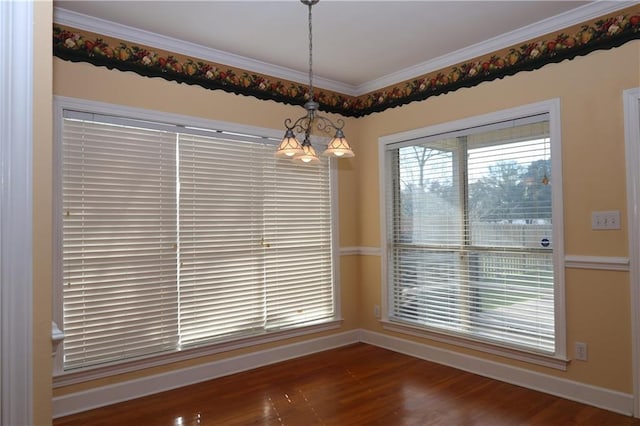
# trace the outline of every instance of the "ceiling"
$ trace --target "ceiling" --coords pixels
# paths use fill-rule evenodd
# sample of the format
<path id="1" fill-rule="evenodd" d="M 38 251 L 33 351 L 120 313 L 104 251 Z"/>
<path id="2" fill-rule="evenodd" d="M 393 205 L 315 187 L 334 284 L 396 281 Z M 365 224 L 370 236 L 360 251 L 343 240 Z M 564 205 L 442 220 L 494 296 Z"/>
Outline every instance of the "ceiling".
<path id="1" fill-rule="evenodd" d="M 343 1 L 323 0 L 312 8 L 314 80 L 318 86 L 348 94 L 361 94 L 511 45 L 591 19 L 614 10 L 629 6 L 629 2 L 549 1 Z M 296 81 L 307 81 L 309 61 L 308 8 L 297 0 L 275 1 L 54 1 L 56 22 L 138 43 L 162 36 L 153 46 L 161 50 L 163 41 L 177 53 L 210 52 L 196 57 Z"/>

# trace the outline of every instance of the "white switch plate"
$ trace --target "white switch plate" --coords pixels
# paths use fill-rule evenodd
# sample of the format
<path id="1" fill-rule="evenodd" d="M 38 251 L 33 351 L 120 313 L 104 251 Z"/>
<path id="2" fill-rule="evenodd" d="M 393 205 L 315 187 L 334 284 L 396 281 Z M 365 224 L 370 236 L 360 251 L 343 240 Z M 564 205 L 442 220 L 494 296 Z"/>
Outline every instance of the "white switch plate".
<path id="1" fill-rule="evenodd" d="M 620 210 L 614 210 L 612 211 L 596 211 L 592 212 L 592 230 L 614 230 L 621 229 L 620 220 Z"/>
<path id="2" fill-rule="evenodd" d="M 577 342 L 576 340 L 575 345 L 575 358 L 576 360 L 587 361 L 587 344 L 583 342 Z"/>

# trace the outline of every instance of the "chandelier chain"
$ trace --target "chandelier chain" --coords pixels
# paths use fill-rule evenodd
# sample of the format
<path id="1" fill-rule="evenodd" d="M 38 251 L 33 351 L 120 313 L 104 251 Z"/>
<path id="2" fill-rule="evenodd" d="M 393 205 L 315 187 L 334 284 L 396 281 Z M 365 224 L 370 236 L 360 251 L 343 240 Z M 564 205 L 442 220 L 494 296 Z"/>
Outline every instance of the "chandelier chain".
<path id="1" fill-rule="evenodd" d="M 312 51 L 313 47 L 312 38 L 312 3 L 309 3 L 308 8 L 309 35 L 309 100 L 313 101 L 314 94 L 313 85 L 313 74 L 312 67 L 313 63 L 312 58 Z"/>

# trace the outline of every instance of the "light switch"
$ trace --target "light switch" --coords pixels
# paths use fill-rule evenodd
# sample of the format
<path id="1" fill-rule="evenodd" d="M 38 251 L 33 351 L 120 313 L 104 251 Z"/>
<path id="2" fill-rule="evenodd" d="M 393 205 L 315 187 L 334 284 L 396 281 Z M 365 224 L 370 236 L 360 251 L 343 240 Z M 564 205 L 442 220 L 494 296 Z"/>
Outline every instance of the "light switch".
<path id="1" fill-rule="evenodd" d="M 592 230 L 617 230 L 621 229 L 620 220 L 620 210 L 614 210 L 612 211 L 596 211 L 592 212 Z"/>

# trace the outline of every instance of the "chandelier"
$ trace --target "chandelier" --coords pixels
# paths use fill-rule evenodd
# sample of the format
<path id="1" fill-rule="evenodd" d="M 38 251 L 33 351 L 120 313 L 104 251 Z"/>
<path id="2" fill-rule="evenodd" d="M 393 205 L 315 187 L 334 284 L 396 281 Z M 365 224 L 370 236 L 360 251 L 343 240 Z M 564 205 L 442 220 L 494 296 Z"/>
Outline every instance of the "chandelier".
<path id="1" fill-rule="evenodd" d="M 320 161 L 318 156 L 310 141 L 313 126 L 320 131 L 332 137 L 323 155 L 332 157 L 345 158 L 355 156 L 343 133 L 344 121 L 338 118 L 336 125 L 329 119 L 318 114 L 319 104 L 314 99 L 312 61 L 312 6 L 317 4 L 319 0 L 300 0 L 303 4 L 308 6 L 309 38 L 309 80 L 308 101 L 303 105 L 307 113 L 294 122 L 288 117 L 284 123 L 286 129 L 285 134 L 275 154 L 279 158 L 291 158 L 307 163 L 316 163 Z M 304 134 L 304 141 L 300 143 L 295 134 Z"/>

